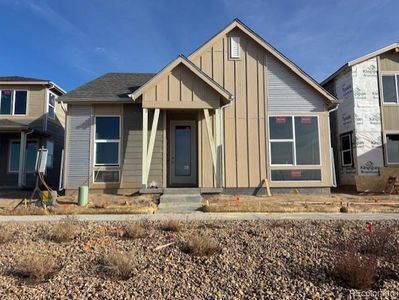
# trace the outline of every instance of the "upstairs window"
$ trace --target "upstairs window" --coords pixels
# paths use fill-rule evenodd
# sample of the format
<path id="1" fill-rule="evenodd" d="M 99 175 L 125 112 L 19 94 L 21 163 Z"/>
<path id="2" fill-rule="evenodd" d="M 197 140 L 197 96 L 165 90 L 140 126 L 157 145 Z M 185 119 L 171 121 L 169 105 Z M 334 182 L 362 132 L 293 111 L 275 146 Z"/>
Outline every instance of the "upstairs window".
<path id="1" fill-rule="evenodd" d="M 230 40 L 230 58 L 235 59 L 239 59 L 240 57 L 240 38 L 238 37 L 231 37 Z"/>
<path id="2" fill-rule="evenodd" d="M 341 135 L 340 139 L 341 155 L 341 162 L 342 166 L 351 166 L 353 165 L 352 154 L 352 138 L 351 133 L 347 133 L 342 135 Z"/>
<path id="3" fill-rule="evenodd" d="M 48 116 L 49 118 L 54 120 L 55 118 L 55 95 L 51 93 L 49 93 L 48 108 Z"/>
<path id="4" fill-rule="evenodd" d="M 382 79 L 383 99 L 385 103 L 399 103 L 399 76 L 398 74 L 396 75 L 384 75 L 383 74 Z"/>
<path id="5" fill-rule="evenodd" d="M 97 116 L 95 119 L 95 166 L 118 166 L 119 164 L 120 133 L 120 116 Z"/>
<path id="6" fill-rule="evenodd" d="M 27 91 L 11 90 L 1 90 L 0 105 L 0 115 L 26 115 L 27 103 Z"/>

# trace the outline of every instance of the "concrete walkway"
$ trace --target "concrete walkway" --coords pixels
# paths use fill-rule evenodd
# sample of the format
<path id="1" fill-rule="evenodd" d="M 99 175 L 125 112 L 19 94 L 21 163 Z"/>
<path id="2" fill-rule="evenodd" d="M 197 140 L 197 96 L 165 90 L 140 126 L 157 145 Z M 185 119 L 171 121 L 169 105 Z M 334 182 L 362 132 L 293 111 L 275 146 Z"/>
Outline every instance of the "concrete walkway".
<path id="1" fill-rule="evenodd" d="M 146 219 L 151 220 L 161 220 L 176 219 L 184 221 L 201 220 L 211 221 L 214 220 L 361 220 L 365 221 L 388 220 L 399 220 L 399 214 L 367 213 L 293 213 L 211 213 L 193 212 L 195 213 L 179 214 L 168 213 L 164 214 L 159 213 L 155 214 L 120 215 L 76 215 L 76 218 L 82 221 L 133 221 Z M 0 222 L 32 222 L 55 221 L 65 218 L 63 215 L 49 216 L 34 215 L 32 216 L 0 216 Z"/>

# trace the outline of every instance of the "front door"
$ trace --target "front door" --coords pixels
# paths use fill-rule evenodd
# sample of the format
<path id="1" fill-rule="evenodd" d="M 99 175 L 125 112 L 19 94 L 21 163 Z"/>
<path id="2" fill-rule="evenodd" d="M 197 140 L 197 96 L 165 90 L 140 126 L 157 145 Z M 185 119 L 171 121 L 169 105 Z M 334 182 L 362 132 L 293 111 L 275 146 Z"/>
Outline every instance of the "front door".
<path id="1" fill-rule="evenodd" d="M 170 132 L 169 155 L 169 186 L 197 186 L 197 134 L 195 121 L 170 120 Z"/>

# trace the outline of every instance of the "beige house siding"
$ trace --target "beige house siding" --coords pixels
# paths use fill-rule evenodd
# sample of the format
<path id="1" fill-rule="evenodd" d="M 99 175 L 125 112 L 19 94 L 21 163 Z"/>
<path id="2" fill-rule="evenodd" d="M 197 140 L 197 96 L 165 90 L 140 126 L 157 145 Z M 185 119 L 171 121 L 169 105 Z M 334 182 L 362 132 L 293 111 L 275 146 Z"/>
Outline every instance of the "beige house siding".
<path id="1" fill-rule="evenodd" d="M 235 101 L 224 109 L 223 127 L 224 133 L 224 177 L 225 187 L 229 188 L 244 187 L 255 187 L 259 185 L 262 179 L 266 177 L 266 153 L 265 130 L 265 69 L 264 58 L 265 50 L 256 43 L 240 30 L 236 29 L 222 37 L 209 47 L 201 49 L 191 58 L 197 66 L 227 90 L 235 95 Z M 229 36 L 240 36 L 241 59 L 229 59 Z M 201 154 L 201 158 L 204 163 L 201 169 L 206 170 L 212 169 L 211 157 L 208 145 Z M 201 138 L 207 143 L 207 135 L 204 121 L 201 121 Z M 202 184 L 207 187 L 210 183 L 208 174 L 202 174 L 206 178 Z"/>
<path id="2" fill-rule="evenodd" d="M 164 76 L 153 86 L 147 91 L 143 92 L 143 107 L 152 108 L 188 108 L 192 109 L 211 108 L 209 109 L 220 107 L 220 96 L 217 91 L 208 86 L 207 84 L 183 64 L 179 64 L 170 72 Z"/>
<path id="3" fill-rule="evenodd" d="M 379 67 L 381 71 L 399 71 L 399 53 L 390 52 L 386 52 L 386 53 L 380 55 L 380 65 Z"/>

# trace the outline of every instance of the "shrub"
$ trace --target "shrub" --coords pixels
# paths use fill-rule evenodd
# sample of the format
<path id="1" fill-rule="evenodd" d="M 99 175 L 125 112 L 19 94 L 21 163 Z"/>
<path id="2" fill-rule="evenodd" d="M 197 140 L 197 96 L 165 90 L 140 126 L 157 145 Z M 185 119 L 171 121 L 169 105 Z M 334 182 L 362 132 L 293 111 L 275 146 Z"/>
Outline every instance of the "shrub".
<path id="1" fill-rule="evenodd" d="M 348 213 L 349 209 L 348 211 L 348 207 L 344 206 L 341 206 L 340 211 L 342 213 Z"/>
<path id="2" fill-rule="evenodd" d="M 221 247 L 212 239 L 208 237 L 204 236 L 191 236 L 188 241 L 189 242 L 184 243 L 182 247 L 181 248 L 182 251 L 188 254 L 196 256 L 209 256 L 221 252 Z"/>
<path id="3" fill-rule="evenodd" d="M 75 218 L 71 217 L 68 217 L 56 223 L 50 230 L 48 234 L 48 238 L 53 241 L 59 243 L 71 241 L 73 239 L 74 239 L 77 234 L 79 227 L 78 222 Z"/>
<path id="4" fill-rule="evenodd" d="M 351 250 L 336 258 L 333 271 L 335 276 L 343 282 L 347 286 L 350 288 L 361 289 L 368 289 L 372 288 L 376 281 L 377 269 L 377 260 L 373 257 L 368 257 L 362 256 L 354 250 Z"/>
<path id="5" fill-rule="evenodd" d="M 135 255 L 133 253 L 125 252 L 120 252 L 113 250 L 103 256 L 101 261 L 105 271 L 109 276 L 121 279 L 126 280 L 135 275 L 137 268 L 137 263 L 135 259 Z"/>
<path id="6" fill-rule="evenodd" d="M 181 225 L 180 221 L 176 220 L 170 220 L 161 225 L 161 229 L 164 231 L 168 231 L 177 232 L 181 230 Z"/>
<path id="7" fill-rule="evenodd" d="M 397 253 L 397 250 L 399 246 L 395 236 L 395 230 L 390 228 L 384 229 L 378 229 L 368 234 L 366 240 L 359 246 L 359 252 L 366 255 L 373 255 L 373 256 L 389 258 Z"/>
<path id="8" fill-rule="evenodd" d="M 3 244 L 8 242 L 12 239 L 13 235 L 12 234 L 8 229 L 6 226 L 2 225 L 0 227 L 0 244 Z"/>
<path id="9" fill-rule="evenodd" d="M 38 255 L 32 251 L 29 255 L 25 255 L 20 257 L 16 259 L 16 263 L 14 267 L 14 274 L 21 278 L 30 280 L 34 282 L 39 282 L 44 281 L 50 278 L 56 271 L 56 260 L 52 257 L 47 255 L 43 256 Z"/>
<path id="10" fill-rule="evenodd" d="M 121 237 L 132 239 L 142 238 L 146 236 L 147 235 L 146 230 L 144 226 L 140 224 L 135 222 L 136 223 L 130 223 L 124 226 L 122 230 L 121 231 Z"/>

